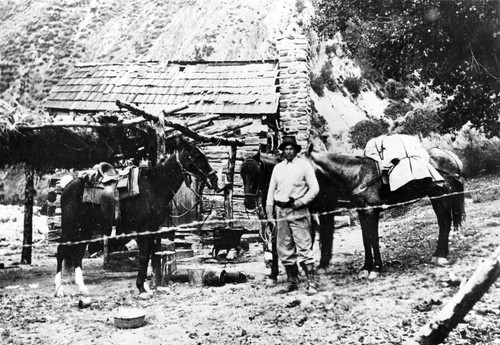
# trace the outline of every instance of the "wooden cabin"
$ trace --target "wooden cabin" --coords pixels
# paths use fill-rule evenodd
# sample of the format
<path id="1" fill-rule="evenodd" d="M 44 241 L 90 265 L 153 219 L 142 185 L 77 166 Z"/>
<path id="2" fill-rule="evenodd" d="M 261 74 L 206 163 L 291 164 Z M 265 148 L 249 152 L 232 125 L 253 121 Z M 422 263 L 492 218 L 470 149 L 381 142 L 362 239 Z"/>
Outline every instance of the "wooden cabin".
<path id="1" fill-rule="evenodd" d="M 251 124 L 242 128 L 237 128 L 224 134 L 232 137 L 241 138 L 245 141 L 245 146 L 237 149 L 236 169 L 233 195 L 237 200 L 242 195 L 239 177 L 239 166 L 244 157 L 258 150 L 269 151 L 273 149 L 269 144 L 275 142 L 269 136 L 278 119 L 279 89 L 277 61 L 250 61 L 246 62 L 187 62 L 108 64 L 86 64 L 76 65 L 52 90 L 44 105 L 55 120 L 105 112 L 119 112 L 115 100 L 132 103 L 152 114 L 160 114 L 164 110 L 186 102 L 190 107 L 177 113 L 173 116 L 183 121 L 200 115 L 213 114 L 220 115 L 211 128 L 212 133 L 217 133 L 217 129 L 225 129 L 236 120 L 251 119 Z M 180 224 L 208 217 L 202 213 L 211 212 L 211 218 L 218 217 L 224 219 L 228 211 L 224 209 L 225 202 L 223 193 L 217 194 L 206 190 L 202 209 L 197 208 L 180 219 L 176 218 L 197 203 L 196 197 L 190 189 L 182 189 L 172 206 L 174 217 L 171 224 Z M 228 160 L 231 148 L 226 146 L 206 145 L 202 148 L 208 156 L 212 165 L 218 171 L 221 184 L 233 178 L 227 176 Z M 233 202 L 235 213 L 241 212 L 240 202 Z"/>
<path id="2" fill-rule="evenodd" d="M 166 222 L 170 224 L 182 224 L 197 220 L 209 220 L 207 227 L 213 226 L 212 220 L 245 219 L 256 216 L 246 212 L 242 203 L 243 197 L 242 183 L 239 174 L 241 164 L 244 158 L 260 150 L 269 153 L 277 148 L 280 136 L 284 133 L 296 134 L 300 144 L 305 145 L 308 140 L 310 124 L 309 47 L 305 37 L 285 37 L 278 41 L 279 57 L 275 60 L 249 61 L 217 61 L 205 62 L 181 61 L 126 63 L 89 63 L 76 65 L 52 90 L 44 105 L 45 109 L 54 117 L 54 121 L 105 112 L 120 112 L 115 103 L 118 100 L 134 104 L 152 114 L 160 116 L 163 110 L 185 103 L 190 106 L 186 109 L 175 113 L 174 117 L 183 120 L 211 114 L 219 115 L 208 133 L 221 133 L 225 136 L 244 139 L 245 145 L 237 148 L 210 144 L 203 147 L 213 167 L 218 171 L 220 184 L 233 181 L 232 193 L 215 193 L 205 190 L 202 207 L 195 207 L 180 219 L 175 214 L 182 214 L 196 203 L 196 195 L 189 190 L 181 190 L 172 206 L 174 217 Z M 251 120 L 249 125 L 239 128 L 230 127 L 239 120 Z M 231 155 L 235 156 L 234 175 L 229 163 Z M 250 223 L 239 224 L 233 225 L 248 228 Z"/>

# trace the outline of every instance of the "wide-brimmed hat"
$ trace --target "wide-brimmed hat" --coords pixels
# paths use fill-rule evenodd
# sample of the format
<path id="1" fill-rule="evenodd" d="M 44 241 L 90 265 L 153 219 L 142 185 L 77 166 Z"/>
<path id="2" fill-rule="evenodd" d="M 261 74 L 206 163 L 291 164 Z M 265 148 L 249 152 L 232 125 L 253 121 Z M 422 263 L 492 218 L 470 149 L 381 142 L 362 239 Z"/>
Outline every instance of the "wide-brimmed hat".
<path id="1" fill-rule="evenodd" d="M 284 150 L 284 149 L 287 145 L 291 145 L 295 148 L 296 152 L 300 152 L 301 148 L 301 146 L 297 144 L 297 142 L 295 136 L 283 136 L 282 141 L 278 148 L 280 150 Z"/>

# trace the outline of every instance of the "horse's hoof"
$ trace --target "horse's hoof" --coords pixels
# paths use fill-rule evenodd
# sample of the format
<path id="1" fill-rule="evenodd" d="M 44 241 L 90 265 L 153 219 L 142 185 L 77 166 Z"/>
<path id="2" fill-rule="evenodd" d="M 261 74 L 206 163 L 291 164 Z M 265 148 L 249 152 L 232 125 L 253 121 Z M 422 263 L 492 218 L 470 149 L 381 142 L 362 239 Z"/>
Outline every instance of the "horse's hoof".
<path id="1" fill-rule="evenodd" d="M 320 275 L 326 274 L 328 270 L 327 271 L 327 267 L 319 267 L 318 269 L 317 267 L 316 273 Z"/>
<path id="2" fill-rule="evenodd" d="M 363 270 L 358 274 L 358 278 L 363 279 L 367 279 L 369 277 L 370 273 L 368 270 Z"/>
<path id="3" fill-rule="evenodd" d="M 445 266 L 449 264 L 449 260 L 445 258 L 441 257 L 432 257 L 431 262 L 432 263 L 438 266 Z"/>
<path id="4" fill-rule="evenodd" d="M 379 276 L 379 272 L 375 271 L 371 271 L 368 276 L 369 281 L 370 280 L 374 280 Z"/>
<path id="5" fill-rule="evenodd" d="M 265 285 L 269 287 L 273 287 L 277 286 L 277 279 L 269 278 L 267 278 L 266 281 Z"/>
<path id="6" fill-rule="evenodd" d="M 147 292 L 144 292 L 139 294 L 138 298 L 142 300 L 147 300 L 151 298 L 152 296 L 152 294 Z"/>
<path id="7" fill-rule="evenodd" d="M 228 260 L 233 260 L 237 258 L 237 254 L 236 250 L 232 249 L 227 253 L 226 258 Z"/>
<path id="8" fill-rule="evenodd" d="M 317 294 L 318 292 L 318 290 L 316 286 L 311 285 L 306 288 L 306 293 L 308 296 L 312 296 Z"/>

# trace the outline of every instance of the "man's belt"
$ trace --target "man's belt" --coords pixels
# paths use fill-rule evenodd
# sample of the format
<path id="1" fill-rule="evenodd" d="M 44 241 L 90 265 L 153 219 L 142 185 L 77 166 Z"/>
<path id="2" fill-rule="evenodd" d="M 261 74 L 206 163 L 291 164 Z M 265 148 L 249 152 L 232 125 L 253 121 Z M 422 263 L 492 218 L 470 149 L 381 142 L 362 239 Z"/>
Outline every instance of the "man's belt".
<path id="1" fill-rule="evenodd" d="M 291 208 L 295 200 L 294 198 L 290 197 L 288 201 L 287 202 L 283 202 L 275 200 L 275 205 L 281 208 Z"/>

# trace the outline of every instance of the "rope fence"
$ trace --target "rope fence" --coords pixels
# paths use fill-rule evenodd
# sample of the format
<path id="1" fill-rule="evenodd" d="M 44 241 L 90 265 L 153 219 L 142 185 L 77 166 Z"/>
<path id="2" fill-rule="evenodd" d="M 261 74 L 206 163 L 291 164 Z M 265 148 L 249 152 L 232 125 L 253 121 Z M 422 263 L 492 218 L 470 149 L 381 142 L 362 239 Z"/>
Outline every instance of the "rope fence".
<path id="1" fill-rule="evenodd" d="M 226 220 L 207 220 L 188 223 L 178 226 L 161 228 L 155 231 L 139 232 L 135 232 L 124 234 L 96 237 L 88 240 L 61 242 L 59 242 L 59 245 L 72 245 L 88 243 L 99 242 L 104 240 L 117 239 L 135 238 L 139 236 L 155 236 L 175 230 L 178 231 L 186 231 L 186 228 L 195 228 L 202 225 L 224 225 L 228 226 L 236 222 L 243 223 L 253 223 L 258 222 L 265 225 L 270 220 L 276 221 L 285 220 L 284 218 L 264 219 L 233 218 Z M 336 209 L 332 211 L 317 213 L 311 213 L 311 216 L 316 217 L 332 214 L 340 214 L 346 212 L 354 212 L 375 209 L 384 210 L 412 204 L 421 201 L 426 200 L 430 201 L 455 195 L 483 192 L 485 191 L 499 189 L 500 186 L 491 186 L 491 187 L 468 190 L 432 197 L 426 197 L 414 199 L 404 202 L 392 204 L 384 204 L 376 206 L 372 206 L 352 208 L 346 207 Z M 31 244 L 24 244 L 20 247 L 41 247 L 45 245 L 43 241 L 42 243 Z M 290 217 L 285 219 L 291 219 Z"/>

